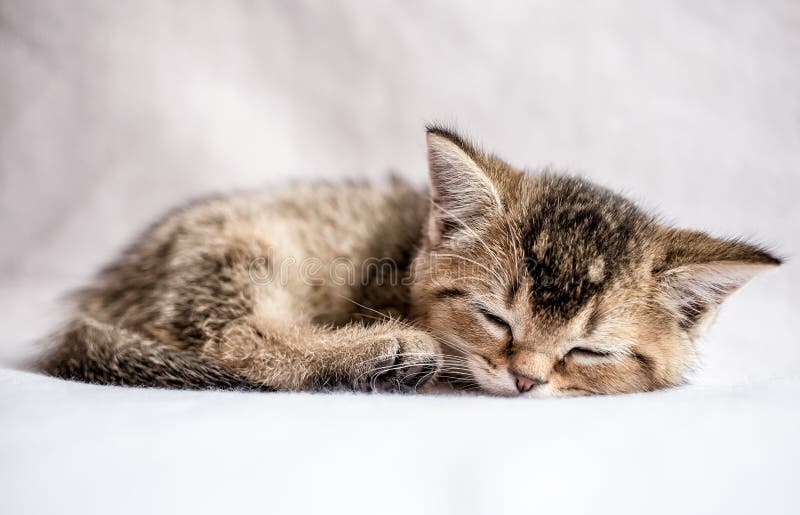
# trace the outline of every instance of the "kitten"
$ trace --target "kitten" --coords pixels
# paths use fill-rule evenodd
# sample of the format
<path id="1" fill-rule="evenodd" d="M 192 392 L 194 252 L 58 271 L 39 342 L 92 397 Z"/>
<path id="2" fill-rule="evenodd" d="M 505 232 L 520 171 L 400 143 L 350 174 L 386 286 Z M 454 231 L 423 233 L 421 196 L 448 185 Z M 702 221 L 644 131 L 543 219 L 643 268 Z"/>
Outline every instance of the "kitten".
<path id="1" fill-rule="evenodd" d="M 581 179 L 548 174 L 527 175 L 442 127 L 427 128 L 430 196 L 397 181 L 387 188 L 359 184 L 298 186 L 282 194 L 248 194 L 206 201 L 175 212 L 152 228 L 78 297 L 77 314 L 43 362 L 43 370 L 54 376 L 104 384 L 186 388 L 254 388 L 272 390 L 350 389 L 413 390 L 424 385 L 443 384 L 501 395 L 562 396 L 647 391 L 679 384 L 695 361 L 694 342 L 708 325 L 723 299 L 761 271 L 781 263 L 762 248 L 736 240 L 715 239 L 702 233 L 665 227 L 624 198 Z"/>

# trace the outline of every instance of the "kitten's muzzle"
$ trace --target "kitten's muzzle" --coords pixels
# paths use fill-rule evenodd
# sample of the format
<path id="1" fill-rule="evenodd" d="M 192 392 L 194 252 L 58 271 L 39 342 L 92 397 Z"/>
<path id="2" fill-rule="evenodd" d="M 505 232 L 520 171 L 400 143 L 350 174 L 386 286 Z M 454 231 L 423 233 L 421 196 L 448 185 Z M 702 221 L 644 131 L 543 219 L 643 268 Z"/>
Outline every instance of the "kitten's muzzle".
<path id="1" fill-rule="evenodd" d="M 532 378 L 524 375 L 512 372 L 516 380 L 516 387 L 520 394 L 528 392 L 535 387 L 546 384 L 548 381 L 536 378 Z"/>

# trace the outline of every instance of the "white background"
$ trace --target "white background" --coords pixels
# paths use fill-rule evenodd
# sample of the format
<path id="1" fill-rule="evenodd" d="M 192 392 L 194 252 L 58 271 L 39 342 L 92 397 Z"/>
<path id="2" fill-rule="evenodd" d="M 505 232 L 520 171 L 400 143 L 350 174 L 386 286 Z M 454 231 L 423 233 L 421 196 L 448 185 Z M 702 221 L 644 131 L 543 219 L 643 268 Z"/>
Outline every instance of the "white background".
<path id="1" fill-rule="evenodd" d="M 454 513 L 527 512 L 796 512 L 800 420 L 800 340 L 797 336 L 800 234 L 800 4 L 791 1 L 547 2 L 274 2 L 84 1 L 0 0 L 0 483 L 2 513 L 211 512 L 313 512 Z M 67 383 L 39 376 L 28 366 L 41 340 L 65 314 L 57 296 L 83 283 L 149 223 L 173 205 L 208 193 L 282 184 L 307 178 L 385 177 L 392 169 L 422 184 L 425 177 L 424 124 L 435 120 L 451 123 L 515 165 L 569 169 L 629 195 L 670 222 L 726 236 L 742 235 L 768 245 L 789 261 L 779 270 L 757 279 L 728 302 L 716 326 L 702 343 L 703 365 L 688 387 L 654 394 L 559 401 L 336 395 L 269 395 L 117 389 Z"/>

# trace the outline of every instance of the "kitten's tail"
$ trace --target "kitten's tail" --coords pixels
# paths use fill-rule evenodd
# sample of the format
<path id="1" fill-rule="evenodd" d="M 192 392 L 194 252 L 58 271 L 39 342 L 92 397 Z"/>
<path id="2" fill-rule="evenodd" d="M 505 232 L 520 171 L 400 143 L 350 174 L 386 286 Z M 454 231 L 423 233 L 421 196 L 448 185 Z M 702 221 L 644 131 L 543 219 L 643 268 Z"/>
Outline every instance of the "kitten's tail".
<path id="1" fill-rule="evenodd" d="M 43 371 L 52 376 L 98 384 L 191 389 L 252 389 L 257 388 L 235 373 L 209 360 L 196 351 L 184 349 L 152 340 L 134 332 L 105 324 L 88 317 L 80 317 L 60 335 L 58 344 L 40 363 Z"/>

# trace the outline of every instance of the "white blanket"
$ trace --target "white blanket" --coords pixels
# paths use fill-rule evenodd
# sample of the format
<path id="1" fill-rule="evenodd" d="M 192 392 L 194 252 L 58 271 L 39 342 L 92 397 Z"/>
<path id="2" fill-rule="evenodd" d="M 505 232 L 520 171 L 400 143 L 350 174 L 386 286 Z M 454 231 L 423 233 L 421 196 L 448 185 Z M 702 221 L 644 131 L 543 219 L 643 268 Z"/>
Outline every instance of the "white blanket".
<path id="1" fill-rule="evenodd" d="M 800 344 L 797 327 L 800 269 L 794 261 L 750 284 L 728 301 L 714 329 L 701 343 L 703 361 L 688 387 L 641 395 L 537 401 L 469 396 L 315 395 L 169 391 L 99 387 L 45 378 L 29 366 L 41 340 L 67 315 L 57 296 L 83 283 L 161 212 L 178 202 L 212 192 L 272 185 L 308 178 L 383 177 L 392 169 L 422 184 L 425 176 L 423 125 L 428 121 L 451 122 L 516 165 L 565 167 L 630 195 L 673 222 L 718 234 L 754 237 L 788 258 L 800 253 L 800 5 L 790 2 L 518 2 L 224 2 L 0 0 L 0 378 L 0 514 L 24 513 L 796 513 L 800 450 Z"/>

